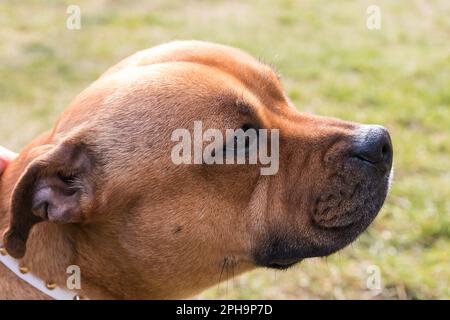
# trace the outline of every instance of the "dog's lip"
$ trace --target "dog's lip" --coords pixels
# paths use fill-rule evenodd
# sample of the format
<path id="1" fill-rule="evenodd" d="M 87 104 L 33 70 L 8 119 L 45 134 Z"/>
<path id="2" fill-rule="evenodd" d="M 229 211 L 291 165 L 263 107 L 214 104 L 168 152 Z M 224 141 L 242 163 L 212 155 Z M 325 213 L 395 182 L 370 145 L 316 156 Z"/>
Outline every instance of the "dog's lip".
<path id="1" fill-rule="evenodd" d="M 283 270 L 288 268 L 302 261 L 304 259 L 300 258 L 287 258 L 285 259 L 279 259 L 271 260 L 267 265 L 267 267 L 275 269 Z"/>
<path id="2" fill-rule="evenodd" d="M 330 225 L 325 224 L 321 224 L 312 219 L 313 223 L 313 225 L 315 228 L 323 231 L 346 232 L 350 229 L 351 229 L 360 224 L 363 219 L 363 217 L 361 217 L 353 221 L 348 222 L 344 224 Z"/>

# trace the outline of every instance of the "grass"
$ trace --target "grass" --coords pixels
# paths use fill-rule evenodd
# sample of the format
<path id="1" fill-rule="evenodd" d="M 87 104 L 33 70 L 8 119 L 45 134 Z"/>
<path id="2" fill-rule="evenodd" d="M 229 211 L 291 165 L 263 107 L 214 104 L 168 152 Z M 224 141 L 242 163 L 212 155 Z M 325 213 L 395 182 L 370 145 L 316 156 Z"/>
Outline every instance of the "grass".
<path id="1" fill-rule="evenodd" d="M 203 39 L 237 46 L 275 65 L 281 73 L 284 86 L 299 110 L 367 123 L 380 123 L 389 128 L 393 137 L 396 175 L 387 203 L 373 225 L 350 247 L 325 259 L 311 259 L 285 272 L 258 270 L 221 284 L 202 294 L 200 298 L 298 299 L 393 298 L 405 299 L 428 298 L 450 299 L 450 3 L 446 0 L 391 1 L 387 0 L 359 1 L 246 1 L 114 1 L 4 1 L 0 4 L 0 139 L 2 145 L 18 150 L 40 132 L 52 126 L 57 116 L 72 98 L 112 64 L 135 51 L 174 39 Z M 65 28 L 67 5 L 76 3 L 82 8 L 82 29 L 70 31 Z M 367 30 L 365 22 L 367 5 L 379 5 L 382 11 L 382 30 Z M 380 267 L 382 291 L 367 290 L 367 269 L 371 264 Z"/>

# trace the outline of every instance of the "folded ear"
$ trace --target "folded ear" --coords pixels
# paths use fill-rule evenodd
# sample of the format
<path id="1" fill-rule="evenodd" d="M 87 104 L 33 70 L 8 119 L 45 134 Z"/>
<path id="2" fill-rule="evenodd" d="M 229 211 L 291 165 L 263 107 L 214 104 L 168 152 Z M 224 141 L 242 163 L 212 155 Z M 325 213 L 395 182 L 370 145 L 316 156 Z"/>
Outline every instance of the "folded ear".
<path id="1" fill-rule="evenodd" d="M 22 258 L 25 254 L 27 240 L 32 227 L 37 223 L 44 221 L 49 221 L 57 223 L 75 223 L 82 222 L 88 219 L 93 200 L 94 187 L 92 178 L 93 160 L 85 144 L 66 141 L 57 146 L 48 146 L 44 152 L 29 164 L 14 187 L 10 204 L 10 212 L 11 216 L 9 228 L 4 235 L 4 245 L 9 254 L 16 258 Z"/>

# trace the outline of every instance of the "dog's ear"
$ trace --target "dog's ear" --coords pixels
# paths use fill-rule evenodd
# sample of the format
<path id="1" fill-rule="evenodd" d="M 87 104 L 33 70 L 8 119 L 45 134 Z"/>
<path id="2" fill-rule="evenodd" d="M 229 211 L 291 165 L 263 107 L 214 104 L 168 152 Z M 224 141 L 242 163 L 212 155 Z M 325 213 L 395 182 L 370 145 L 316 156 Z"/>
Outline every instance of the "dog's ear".
<path id="1" fill-rule="evenodd" d="M 93 204 L 94 188 L 92 175 L 93 167 L 93 160 L 86 145 L 81 143 L 76 143 L 72 141 L 67 141 L 55 146 L 40 146 L 40 155 L 30 162 L 16 184 L 12 193 L 10 205 L 10 212 L 11 216 L 9 228 L 4 235 L 4 245 L 9 254 L 16 258 L 22 258 L 25 254 L 27 240 L 31 229 L 37 222 L 48 221 L 58 223 L 75 223 L 87 221 Z"/>

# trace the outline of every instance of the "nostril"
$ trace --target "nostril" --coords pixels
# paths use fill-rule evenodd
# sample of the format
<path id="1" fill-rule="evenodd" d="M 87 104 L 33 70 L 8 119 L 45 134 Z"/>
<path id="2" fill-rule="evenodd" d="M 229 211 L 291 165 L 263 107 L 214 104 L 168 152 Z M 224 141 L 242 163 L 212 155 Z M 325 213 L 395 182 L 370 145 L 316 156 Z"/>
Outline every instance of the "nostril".
<path id="1" fill-rule="evenodd" d="M 385 143 L 382 148 L 382 155 L 384 156 L 387 152 L 387 146 Z"/>
<path id="2" fill-rule="evenodd" d="M 382 148 L 381 153 L 382 155 L 382 159 L 386 159 L 390 157 L 391 151 L 390 145 L 387 143 L 385 143 Z"/>
<path id="3" fill-rule="evenodd" d="M 365 153 L 359 153 L 361 154 L 357 154 L 354 156 L 360 160 L 368 162 L 374 164 L 379 162 L 381 158 L 382 157 L 375 157 L 372 155 Z"/>

